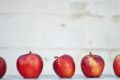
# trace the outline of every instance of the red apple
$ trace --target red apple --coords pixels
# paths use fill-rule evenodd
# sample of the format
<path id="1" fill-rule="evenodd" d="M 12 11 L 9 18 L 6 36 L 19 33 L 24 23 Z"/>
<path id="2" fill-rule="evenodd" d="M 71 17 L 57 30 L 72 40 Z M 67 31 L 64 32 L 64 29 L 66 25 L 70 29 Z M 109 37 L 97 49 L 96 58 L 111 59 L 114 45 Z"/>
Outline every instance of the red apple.
<path id="1" fill-rule="evenodd" d="M 21 56 L 17 59 L 17 64 L 16 62 L 18 71 L 21 75 L 22 76 L 25 78 L 38 78 L 42 71 L 43 67 L 43 62 L 41 56 L 39 56 L 39 55 L 35 53 L 30 52 L 27 54 L 25 54 Z"/>
<path id="2" fill-rule="evenodd" d="M 84 75 L 89 78 L 100 77 L 103 71 L 105 63 L 104 62 L 103 58 L 97 55 L 92 55 L 91 51 L 90 53 L 91 54 L 86 56 L 82 59 L 81 64 L 81 68 Z"/>
<path id="3" fill-rule="evenodd" d="M 75 65 L 74 61 L 72 57 L 66 54 L 63 55 L 59 57 L 56 56 L 55 58 L 57 59 L 53 62 L 53 68 L 55 72 L 59 77 L 64 78 L 70 78 L 74 75 L 75 71 Z"/>
<path id="4" fill-rule="evenodd" d="M 7 67 L 6 61 L 1 57 L 0 58 L 0 79 L 5 75 Z"/>
<path id="5" fill-rule="evenodd" d="M 114 60 L 113 65 L 113 69 L 116 76 L 120 77 L 120 55 L 117 55 Z"/>

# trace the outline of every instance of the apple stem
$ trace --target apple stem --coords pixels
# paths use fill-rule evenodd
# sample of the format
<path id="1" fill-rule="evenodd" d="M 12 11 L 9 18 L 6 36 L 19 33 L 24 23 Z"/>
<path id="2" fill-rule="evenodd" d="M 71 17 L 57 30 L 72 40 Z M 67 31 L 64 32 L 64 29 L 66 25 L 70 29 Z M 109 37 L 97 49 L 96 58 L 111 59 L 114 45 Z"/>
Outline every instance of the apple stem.
<path id="1" fill-rule="evenodd" d="M 60 57 L 56 56 L 54 58 L 56 59 Z"/>
<path id="2" fill-rule="evenodd" d="M 31 50 L 29 53 L 30 54 L 32 54 Z"/>
<path id="3" fill-rule="evenodd" d="M 90 52 L 90 56 L 92 56 L 92 52 Z"/>

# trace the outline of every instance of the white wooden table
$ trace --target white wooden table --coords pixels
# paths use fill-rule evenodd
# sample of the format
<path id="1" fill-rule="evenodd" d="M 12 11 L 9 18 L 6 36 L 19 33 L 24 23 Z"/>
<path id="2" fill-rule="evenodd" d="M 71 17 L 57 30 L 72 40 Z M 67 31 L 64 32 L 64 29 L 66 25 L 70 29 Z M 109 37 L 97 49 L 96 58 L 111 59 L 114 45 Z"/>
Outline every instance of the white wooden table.
<path id="1" fill-rule="evenodd" d="M 62 79 L 55 75 L 42 75 L 37 79 L 29 79 L 32 80 L 120 80 L 120 78 L 117 77 L 112 75 L 104 75 L 99 78 L 86 78 L 83 76 L 81 76 L 77 75 L 73 77 L 70 79 Z M 9 75 L 5 76 L 3 76 L 5 77 L 0 80 L 26 80 L 22 78 L 23 77 L 10 75 L 8 76 Z M 27 80 L 28 80 L 28 79 L 27 78 Z"/>

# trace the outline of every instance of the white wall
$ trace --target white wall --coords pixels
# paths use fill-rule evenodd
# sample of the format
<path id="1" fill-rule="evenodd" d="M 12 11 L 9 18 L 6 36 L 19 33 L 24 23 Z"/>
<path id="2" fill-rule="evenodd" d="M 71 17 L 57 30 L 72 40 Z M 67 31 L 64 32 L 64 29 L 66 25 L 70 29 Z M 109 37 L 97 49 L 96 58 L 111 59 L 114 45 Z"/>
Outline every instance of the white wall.
<path id="1" fill-rule="evenodd" d="M 42 74 L 46 74 L 46 71 L 51 71 L 47 74 L 54 74 L 53 70 L 52 69 L 53 56 L 57 55 L 61 55 L 65 53 L 68 53 L 73 56 L 76 62 L 77 69 L 76 74 L 77 74 L 81 73 L 79 65 L 81 58 L 85 55 L 90 51 L 92 50 L 93 52 L 103 56 L 106 62 L 106 67 L 104 73 L 109 73 L 113 74 L 112 67 L 111 67 L 113 58 L 120 52 L 120 42 L 119 44 L 120 38 L 120 0 L 0 0 L 0 51 L 1 51 L 0 55 L 6 58 L 6 59 L 8 63 L 8 68 L 7 75 L 18 75 L 15 64 L 16 60 L 19 56 L 28 52 L 31 50 L 32 51 L 40 54 L 43 58 L 45 62 L 45 66 Z"/>

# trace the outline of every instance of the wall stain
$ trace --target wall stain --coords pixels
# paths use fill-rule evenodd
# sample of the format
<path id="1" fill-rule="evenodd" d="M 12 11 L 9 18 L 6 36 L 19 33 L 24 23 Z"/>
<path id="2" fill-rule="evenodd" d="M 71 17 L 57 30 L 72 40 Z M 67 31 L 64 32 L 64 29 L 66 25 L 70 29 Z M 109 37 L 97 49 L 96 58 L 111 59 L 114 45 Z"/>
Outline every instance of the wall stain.
<path id="1" fill-rule="evenodd" d="M 44 57 L 44 60 L 47 62 L 51 61 L 46 57 Z"/>
<path id="2" fill-rule="evenodd" d="M 96 18 L 101 19 L 105 17 L 100 15 L 94 15 L 90 13 L 92 12 L 86 11 L 82 13 L 73 13 L 72 16 L 71 14 L 72 18 L 81 18 L 85 17 L 92 18 Z"/>
<path id="3" fill-rule="evenodd" d="M 67 27 L 66 24 L 60 24 L 60 27 Z"/>
<path id="4" fill-rule="evenodd" d="M 82 2 L 78 1 L 76 2 L 71 2 L 70 7 L 71 10 L 74 11 L 81 11 L 85 9 L 87 7 L 88 3 L 89 2 Z"/>
<path id="5" fill-rule="evenodd" d="M 114 15 L 112 18 L 112 20 L 116 22 L 120 22 L 120 15 Z"/>
<path id="6" fill-rule="evenodd" d="M 0 15 L 0 16 L 9 15 L 11 14 L 5 12 L 1 12 Z"/>
<path id="7" fill-rule="evenodd" d="M 11 4 L 17 5 L 22 3 L 20 2 L 23 0 L 6 0 Z"/>

